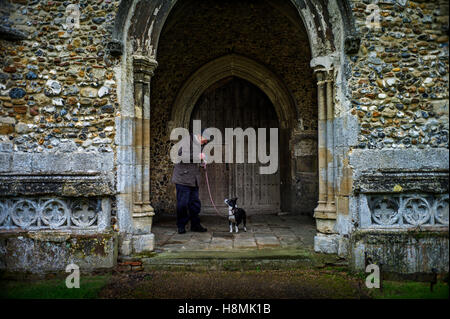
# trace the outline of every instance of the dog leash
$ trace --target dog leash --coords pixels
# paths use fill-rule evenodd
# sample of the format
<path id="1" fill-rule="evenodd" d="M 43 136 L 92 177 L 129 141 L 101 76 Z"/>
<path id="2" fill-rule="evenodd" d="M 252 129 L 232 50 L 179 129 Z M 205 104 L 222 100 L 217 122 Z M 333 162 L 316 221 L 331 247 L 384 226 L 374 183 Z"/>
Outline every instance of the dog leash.
<path id="1" fill-rule="evenodd" d="M 225 217 L 224 215 L 220 214 L 213 200 L 210 188 L 210 186 L 207 171 L 206 167 L 205 170 L 205 177 L 207 186 L 210 199 L 211 202 L 215 210 L 216 214 L 220 216 L 221 217 Z"/>

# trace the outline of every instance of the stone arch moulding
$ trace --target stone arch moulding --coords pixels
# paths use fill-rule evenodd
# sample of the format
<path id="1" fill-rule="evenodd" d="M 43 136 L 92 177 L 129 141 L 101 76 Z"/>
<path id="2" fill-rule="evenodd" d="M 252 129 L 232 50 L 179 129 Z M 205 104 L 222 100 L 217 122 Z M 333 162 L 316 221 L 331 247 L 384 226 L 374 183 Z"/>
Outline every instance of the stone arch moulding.
<path id="1" fill-rule="evenodd" d="M 297 9 L 299 17 L 307 29 L 312 56 L 314 58 L 328 55 L 338 50 L 342 45 L 345 53 L 352 54 L 359 51 L 360 37 L 355 25 L 349 0 L 332 0 L 328 1 L 310 0 L 287 0 Z M 178 0 L 122 0 L 119 6 L 110 44 L 110 52 L 115 55 L 120 55 L 128 45 L 132 45 L 132 52 L 136 52 L 141 55 L 157 56 L 157 49 L 160 35 L 166 20 Z"/>
<path id="2" fill-rule="evenodd" d="M 207 63 L 201 67 L 187 80 L 178 93 L 172 108 L 171 121 L 169 124 L 169 135 L 171 129 L 177 127 L 189 128 L 190 117 L 196 103 L 204 91 L 214 83 L 224 78 L 231 76 L 239 77 L 252 83 L 263 91 L 271 101 L 276 111 L 281 128 L 287 128 L 292 126 L 297 117 L 297 109 L 294 101 L 286 86 L 275 74 L 262 65 L 253 60 L 243 56 L 235 54 L 231 54 L 216 59 Z"/>

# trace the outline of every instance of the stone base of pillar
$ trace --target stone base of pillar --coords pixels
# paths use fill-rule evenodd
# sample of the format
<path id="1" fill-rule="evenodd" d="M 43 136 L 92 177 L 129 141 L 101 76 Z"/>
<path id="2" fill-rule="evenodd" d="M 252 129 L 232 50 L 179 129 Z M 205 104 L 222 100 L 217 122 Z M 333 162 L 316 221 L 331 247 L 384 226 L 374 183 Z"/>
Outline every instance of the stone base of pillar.
<path id="1" fill-rule="evenodd" d="M 155 246 L 155 236 L 151 232 L 154 213 L 153 209 L 149 203 L 135 203 L 132 216 L 133 228 L 132 234 L 122 234 L 119 246 L 119 251 L 122 256 L 130 256 L 130 255 L 153 251 Z"/>
<path id="2" fill-rule="evenodd" d="M 121 234 L 120 238 L 119 239 L 119 255 L 125 256 L 129 256 L 133 253 L 132 236 L 133 235 L 127 234 Z"/>
<path id="3" fill-rule="evenodd" d="M 317 252 L 329 254 L 336 254 L 338 253 L 339 243 L 339 238 L 340 236 L 336 234 L 330 235 L 323 234 L 321 233 L 317 233 L 317 234 L 314 238 L 314 250 Z"/>
<path id="4" fill-rule="evenodd" d="M 155 247 L 155 236 L 151 232 L 146 234 L 123 234 L 120 239 L 119 244 L 119 254 L 122 256 L 131 256 L 134 254 L 139 254 L 153 251 Z"/>
<path id="5" fill-rule="evenodd" d="M 314 249 L 316 252 L 330 254 L 336 254 L 342 258 L 348 258 L 349 248 L 349 239 L 342 236 L 338 234 L 327 234 L 317 233 L 314 239 Z"/>
<path id="6" fill-rule="evenodd" d="M 336 208 L 334 203 L 329 203 L 319 202 L 319 204 L 314 211 L 314 217 L 316 220 L 316 228 L 319 233 L 328 234 L 335 234 L 336 232 L 334 229 L 336 221 Z"/>
<path id="7" fill-rule="evenodd" d="M 154 234 L 151 233 L 149 234 L 133 235 L 132 239 L 133 247 L 133 253 L 138 254 L 153 251 L 155 246 L 155 238 Z"/>
<path id="8" fill-rule="evenodd" d="M 334 200 L 333 202 L 329 202 L 327 203 L 325 208 L 324 211 L 326 213 L 329 215 L 335 214 L 333 215 L 336 216 L 336 206 Z"/>
<path id="9" fill-rule="evenodd" d="M 150 204 L 146 203 L 140 203 L 135 205 L 133 213 L 133 223 L 134 233 L 136 234 L 151 233 L 152 221 L 154 215 L 154 211 Z"/>
<path id="10" fill-rule="evenodd" d="M 334 234 L 336 233 L 335 229 L 336 219 L 325 219 L 317 218 L 316 216 L 316 228 L 318 232 L 325 234 Z"/>
<path id="11" fill-rule="evenodd" d="M 326 209 L 326 201 L 320 201 L 319 200 L 318 205 L 314 210 L 314 216 L 315 218 L 316 214 L 318 214 L 325 213 Z"/>
<path id="12" fill-rule="evenodd" d="M 318 211 L 317 207 L 314 213 L 314 217 L 316 221 L 316 227 L 318 232 L 326 234 L 333 234 L 337 232 L 334 230 L 336 221 L 336 213 L 328 210 L 327 209 L 326 205 L 322 211 Z"/>

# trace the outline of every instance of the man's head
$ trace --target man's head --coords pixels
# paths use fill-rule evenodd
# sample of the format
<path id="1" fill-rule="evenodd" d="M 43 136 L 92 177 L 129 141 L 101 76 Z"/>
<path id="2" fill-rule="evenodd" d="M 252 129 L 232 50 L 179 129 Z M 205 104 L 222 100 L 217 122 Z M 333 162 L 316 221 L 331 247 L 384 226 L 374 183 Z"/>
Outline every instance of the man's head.
<path id="1" fill-rule="evenodd" d="M 201 134 L 194 134 L 194 138 L 200 145 L 204 145 L 208 143 L 209 142 L 211 141 L 205 137 L 204 134 L 204 130 L 203 128 Z"/>

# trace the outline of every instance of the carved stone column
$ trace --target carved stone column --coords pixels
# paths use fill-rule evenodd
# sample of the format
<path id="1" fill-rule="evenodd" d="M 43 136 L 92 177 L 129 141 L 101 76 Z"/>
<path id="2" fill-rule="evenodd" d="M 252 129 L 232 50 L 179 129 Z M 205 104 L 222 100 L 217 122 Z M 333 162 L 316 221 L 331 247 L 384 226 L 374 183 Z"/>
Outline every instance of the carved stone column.
<path id="1" fill-rule="evenodd" d="M 134 133 L 134 146 L 135 156 L 134 167 L 133 206 L 133 218 L 134 234 L 141 236 L 135 238 L 133 246 L 135 252 L 139 252 L 153 250 L 154 239 L 151 233 L 152 219 L 154 215 L 154 210 L 150 203 L 150 82 L 158 63 L 152 58 L 144 56 L 133 56 L 134 80 L 134 106 L 135 110 Z M 150 234 L 151 237 L 145 238 L 145 234 Z"/>
<path id="2" fill-rule="evenodd" d="M 315 70 L 317 79 L 318 91 L 318 148 L 319 166 L 318 170 L 319 184 L 319 194 L 318 205 L 313 213 L 316 220 L 317 230 L 321 233 L 330 234 L 335 233 L 334 228 L 336 217 L 336 212 L 334 188 L 334 160 L 333 156 L 334 142 L 334 98 L 333 89 L 334 85 L 333 76 L 333 72 L 322 69 Z"/>
<path id="3" fill-rule="evenodd" d="M 327 107 L 327 204 L 326 211 L 331 217 L 336 218 L 331 214 L 336 214 L 335 195 L 334 174 L 335 163 L 334 156 L 334 83 L 333 72 L 329 71 L 327 75 L 326 81 Z"/>
<path id="4" fill-rule="evenodd" d="M 318 163 L 319 193 L 318 206 L 316 207 L 314 217 L 319 213 L 321 213 L 325 211 L 327 200 L 326 167 L 326 161 L 327 157 L 326 152 L 326 137 L 327 131 L 326 118 L 325 85 L 325 71 L 320 70 L 316 72 L 318 91 Z"/>

